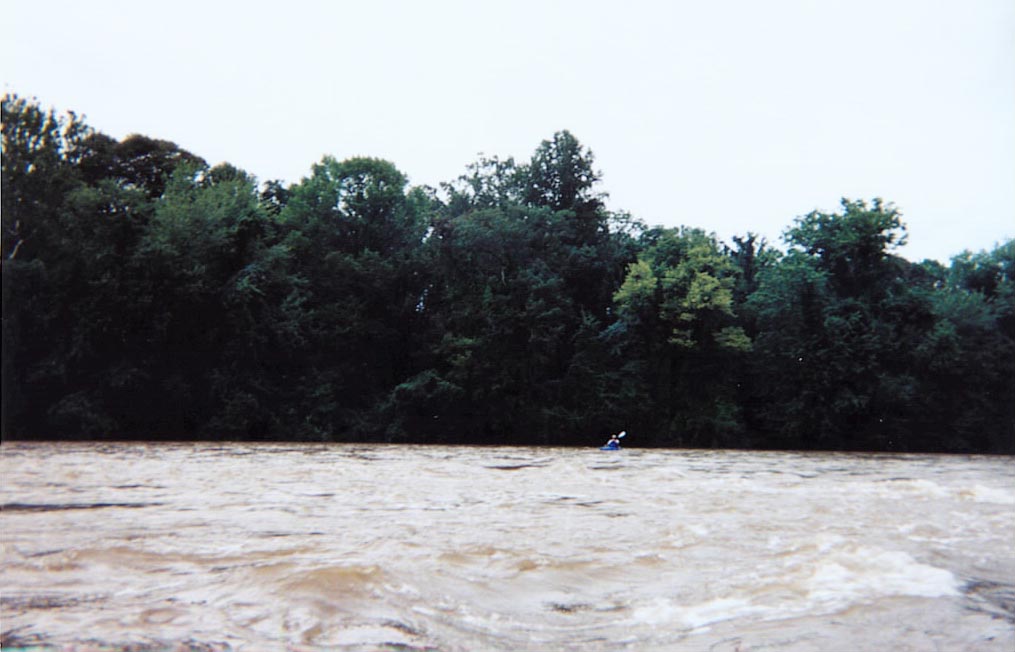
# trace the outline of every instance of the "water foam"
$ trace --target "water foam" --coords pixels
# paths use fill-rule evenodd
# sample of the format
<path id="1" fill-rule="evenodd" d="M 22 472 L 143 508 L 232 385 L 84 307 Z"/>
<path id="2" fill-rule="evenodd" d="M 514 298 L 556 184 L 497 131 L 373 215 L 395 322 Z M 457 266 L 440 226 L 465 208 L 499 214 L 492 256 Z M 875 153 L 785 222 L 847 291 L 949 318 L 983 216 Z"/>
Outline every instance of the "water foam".
<path id="1" fill-rule="evenodd" d="M 821 556 L 808 575 L 798 577 L 793 591 L 773 585 L 762 591 L 754 591 L 755 596 L 766 595 L 769 602 L 762 604 L 748 597 L 726 596 L 695 604 L 680 604 L 672 600 L 658 598 L 633 610 L 632 617 L 638 624 L 676 626 L 682 629 L 696 630 L 721 621 L 751 617 L 767 620 L 775 620 L 801 614 L 834 612 L 858 603 L 864 603 L 891 596 L 909 596 L 931 598 L 960 596 L 959 584 L 954 575 L 947 570 L 920 563 L 907 553 L 864 546 L 834 549 L 841 537 L 819 537 L 817 549 Z M 781 596 L 776 603 L 771 602 L 772 596 L 777 594 Z"/>
<path id="2" fill-rule="evenodd" d="M 892 495 L 896 494 L 900 490 L 904 490 L 925 498 L 947 498 L 951 495 L 948 489 L 932 481 L 924 479 L 909 479 L 905 480 L 901 480 L 889 481 L 888 486 Z"/>
<path id="3" fill-rule="evenodd" d="M 861 546 L 848 550 L 840 551 L 821 561 L 815 568 L 813 574 L 802 583 L 811 600 L 821 603 L 850 603 L 883 597 L 900 595 L 924 597 L 943 597 L 959 595 L 958 582 L 952 573 L 946 570 L 917 562 L 908 553 Z"/>
<path id="4" fill-rule="evenodd" d="M 1015 505 L 1015 492 L 975 484 L 972 488 L 951 489 L 934 482 L 924 479 L 893 480 L 887 484 L 889 492 L 894 496 L 900 489 L 924 498 L 941 498 L 945 499 L 957 497 L 962 499 L 980 503 L 992 503 L 1008 505 Z"/>
<path id="5" fill-rule="evenodd" d="M 377 446 L 290 447 L 235 445 L 159 447 L 158 454 L 139 459 L 133 446 L 73 447 L 74 471 L 70 475 L 67 448 L 34 445 L 31 458 L 8 461 L 6 441 L 0 459 L 3 504 L 165 503 L 157 508 L 104 510 L 101 520 L 87 510 L 21 511 L 5 516 L 0 572 L 13 596 L 48 596 L 55 580 L 66 594 L 103 597 L 4 612 L 6 628 L 26 627 L 66 644 L 80 639 L 142 641 L 159 632 L 259 649 L 377 649 L 381 647 L 497 650 L 578 648 L 603 649 L 707 649 L 707 630 L 729 637 L 727 648 L 809 646 L 815 649 L 957 649 L 1012 650 L 1013 630 L 1005 619 L 1015 498 L 1015 471 L 1006 459 L 930 456 L 914 458 L 703 452 L 627 452 L 607 476 L 589 466 L 602 464 L 599 452 L 553 451 L 555 463 L 507 471 L 486 466 L 542 461 L 545 450 Z M 984 598 L 972 598 L 960 569 L 976 572 Z M 55 489 L 37 478 L 65 483 Z"/>
<path id="6" fill-rule="evenodd" d="M 997 489 L 980 485 L 976 485 L 971 489 L 960 492 L 960 496 L 979 503 L 993 503 L 1007 505 L 1015 505 L 1015 493 L 1001 489 Z"/>

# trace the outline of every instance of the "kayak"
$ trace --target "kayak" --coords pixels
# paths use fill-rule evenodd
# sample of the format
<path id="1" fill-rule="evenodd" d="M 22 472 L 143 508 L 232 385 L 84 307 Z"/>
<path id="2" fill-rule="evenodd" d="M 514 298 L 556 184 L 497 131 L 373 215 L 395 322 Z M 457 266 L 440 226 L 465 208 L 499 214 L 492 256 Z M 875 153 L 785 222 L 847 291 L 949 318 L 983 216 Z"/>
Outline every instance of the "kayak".
<path id="1" fill-rule="evenodd" d="M 600 450 L 607 451 L 612 451 L 621 450 L 621 446 L 611 446 L 605 445 L 607 446 L 602 446 L 601 445 Z"/>

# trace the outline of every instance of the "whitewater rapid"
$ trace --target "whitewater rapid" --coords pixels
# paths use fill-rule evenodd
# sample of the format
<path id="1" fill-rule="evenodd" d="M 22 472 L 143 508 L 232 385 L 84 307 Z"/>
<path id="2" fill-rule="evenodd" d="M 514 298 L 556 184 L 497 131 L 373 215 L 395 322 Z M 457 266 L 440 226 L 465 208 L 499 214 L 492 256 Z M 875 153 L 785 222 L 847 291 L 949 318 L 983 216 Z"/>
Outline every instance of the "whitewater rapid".
<path id="1" fill-rule="evenodd" d="M 85 641 L 155 650 L 185 643 L 202 650 L 727 650 L 999 650 L 1015 650 L 1015 468 L 1010 457 L 830 454 L 722 451 L 435 447 L 343 445 L 4 443 L 0 446 L 1 628 L 9 643 L 67 645 Z"/>

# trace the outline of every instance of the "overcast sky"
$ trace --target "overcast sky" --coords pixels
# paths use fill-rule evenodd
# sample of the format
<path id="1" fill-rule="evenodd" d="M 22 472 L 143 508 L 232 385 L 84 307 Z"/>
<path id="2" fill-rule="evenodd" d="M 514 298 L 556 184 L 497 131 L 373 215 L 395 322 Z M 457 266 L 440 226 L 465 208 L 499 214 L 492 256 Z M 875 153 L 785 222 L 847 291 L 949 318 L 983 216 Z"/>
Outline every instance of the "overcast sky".
<path id="1" fill-rule="evenodd" d="M 481 153 L 527 160 L 541 141 L 566 128 L 595 154 L 611 209 L 628 211 L 651 225 L 704 227 L 724 239 L 753 230 L 781 246 L 780 234 L 795 218 L 812 210 L 837 210 L 840 197 L 889 200 L 902 210 L 910 243 L 899 252 L 914 261 L 929 257 L 944 261 L 964 249 L 988 249 L 1015 234 L 1015 3 L 1010 0 L 926 0 L 534 1 L 219 1 L 128 2 L 1 0 L 4 28 L 0 62 L 4 91 L 37 97 L 43 105 L 85 114 L 89 125 L 118 138 L 133 132 L 170 140 L 213 163 L 227 161 L 263 179 L 299 180 L 322 155 L 386 157 L 415 183 L 435 185 L 458 176 Z"/>

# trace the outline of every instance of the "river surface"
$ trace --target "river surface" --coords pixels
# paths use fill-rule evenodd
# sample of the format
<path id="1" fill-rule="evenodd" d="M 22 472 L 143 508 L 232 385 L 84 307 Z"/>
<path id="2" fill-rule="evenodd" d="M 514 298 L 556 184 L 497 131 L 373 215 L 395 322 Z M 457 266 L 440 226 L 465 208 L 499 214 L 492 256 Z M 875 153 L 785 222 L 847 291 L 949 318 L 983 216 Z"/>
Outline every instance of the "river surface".
<path id="1" fill-rule="evenodd" d="M 830 454 L 677 450 L 432 447 L 333 445 L 4 443 L 0 447 L 2 557 L 0 571 L 4 649 L 265 651 L 400 650 L 667 650 L 743 652 L 762 650 L 822 651 L 1000 651 L 1015 650 L 1015 460 L 1006 457 Z"/>

